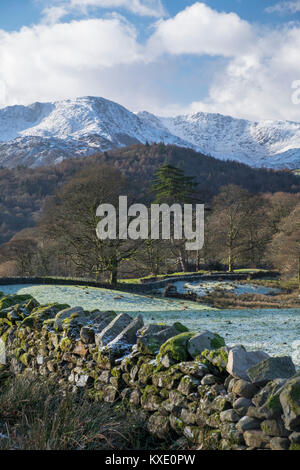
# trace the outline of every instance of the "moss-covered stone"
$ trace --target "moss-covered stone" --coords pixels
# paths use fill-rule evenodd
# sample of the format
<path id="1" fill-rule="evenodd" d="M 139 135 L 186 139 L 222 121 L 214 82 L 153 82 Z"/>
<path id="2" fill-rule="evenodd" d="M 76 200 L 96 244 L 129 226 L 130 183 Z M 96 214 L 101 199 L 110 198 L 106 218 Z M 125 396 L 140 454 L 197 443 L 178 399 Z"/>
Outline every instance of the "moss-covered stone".
<path id="1" fill-rule="evenodd" d="M 284 420 L 286 428 L 293 431 L 297 431 L 300 426 L 300 376 L 299 372 L 296 376 L 286 382 L 280 394 L 280 402 L 283 410 Z"/>
<path id="2" fill-rule="evenodd" d="M 162 402 L 162 398 L 160 397 L 158 388 L 152 385 L 147 385 L 149 386 L 146 386 L 141 397 L 141 404 L 143 408 L 147 411 L 154 411 L 158 410 Z"/>
<path id="3" fill-rule="evenodd" d="M 143 384 L 148 385 L 146 384 L 151 384 L 153 375 L 155 370 L 155 365 L 150 363 L 143 363 L 138 371 L 138 380 Z"/>
<path id="4" fill-rule="evenodd" d="M 28 355 L 25 351 L 23 354 L 21 354 L 19 358 L 20 362 L 21 362 L 27 367 L 29 366 L 29 362 L 30 358 L 29 353 Z"/>
<path id="5" fill-rule="evenodd" d="M 183 435 L 183 433 L 185 425 L 183 421 L 175 415 L 171 414 L 169 418 L 170 425 L 173 430 L 179 435 Z"/>
<path id="6" fill-rule="evenodd" d="M 54 303 L 47 305 L 41 306 L 34 308 L 29 316 L 22 321 L 21 326 L 24 327 L 34 328 L 37 327 L 42 327 L 44 321 L 50 319 L 54 318 L 59 311 L 66 308 L 68 306 L 65 304 Z"/>
<path id="7" fill-rule="evenodd" d="M 200 360 L 207 365 L 211 364 L 218 368 L 221 371 L 225 370 L 227 365 L 228 359 L 228 352 L 226 347 L 222 347 L 217 349 L 211 350 L 205 350 L 201 353 Z"/>
<path id="8" fill-rule="evenodd" d="M 217 349 L 221 348 L 225 346 L 225 342 L 224 340 L 219 334 L 215 333 L 215 337 L 211 340 L 211 346 L 213 349 Z"/>
<path id="9" fill-rule="evenodd" d="M 189 330 L 186 326 L 179 322 L 175 322 L 173 325 L 174 328 L 180 333 L 188 332 Z"/>
<path id="10" fill-rule="evenodd" d="M 187 344 L 190 338 L 196 335 L 192 332 L 185 332 L 169 339 L 161 346 L 159 354 L 157 357 L 157 361 L 160 362 L 164 356 L 167 356 L 176 363 L 186 361 L 189 357 L 187 349 Z"/>
<path id="11" fill-rule="evenodd" d="M 25 295 L 9 295 L 5 296 L 0 299 L 0 311 L 7 308 L 18 304 L 23 303 L 27 301 L 34 300 L 32 296 L 24 294 Z"/>
<path id="12" fill-rule="evenodd" d="M 67 337 L 63 338 L 62 338 L 59 344 L 59 349 L 63 352 L 67 352 L 71 350 L 72 348 L 72 344 L 71 340 Z"/>

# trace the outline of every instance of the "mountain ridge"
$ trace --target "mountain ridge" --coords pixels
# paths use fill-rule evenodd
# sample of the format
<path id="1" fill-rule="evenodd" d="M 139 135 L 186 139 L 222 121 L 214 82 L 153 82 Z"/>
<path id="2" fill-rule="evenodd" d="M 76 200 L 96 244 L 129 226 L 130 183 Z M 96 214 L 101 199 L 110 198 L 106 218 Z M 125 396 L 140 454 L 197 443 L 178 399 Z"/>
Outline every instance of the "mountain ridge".
<path id="1" fill-rule="evenodd" d="M 115 102 L 98 97 L 87 96 L 79 98 L 45 103 L 36 102 L 28 106 L 16 105 L 0 109 L 0 166 L 12 168 L 19 165 L 34 167 L 58 163 L 67 158 L 87 156 L 95 152 L 111 150 L 139 143 L 147 143 L 162 142 L 192 149 L 222 160 L 235 160 L 253 167 L 265 167 L 277 169 L 289 168 L 294 169 L 300 168 L 300 123 L 289 121 L 248 121 L 218 114 L 200 112 L 172 117 L 160 117 L 145 111 L 134 113 Z"/>

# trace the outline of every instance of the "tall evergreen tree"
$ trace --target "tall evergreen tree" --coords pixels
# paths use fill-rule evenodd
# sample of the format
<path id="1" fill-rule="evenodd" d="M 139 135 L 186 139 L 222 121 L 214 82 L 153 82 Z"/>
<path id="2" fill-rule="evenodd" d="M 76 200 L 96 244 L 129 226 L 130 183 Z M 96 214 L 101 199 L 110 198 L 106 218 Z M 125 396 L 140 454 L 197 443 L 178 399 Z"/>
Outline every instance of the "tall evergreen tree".
<path id="1" fill-rule="evenodd" d="M 155 194 L 154 203 L 159 204 L 179 204 L 192 203 L 196 201 L 196 190 L 197 184 L 194 177 L 186 176 L 182 170 L 166 163 L 156 171 L 154 180 L 152 184 L 152 192 Z M 186 271 L 188 266 L 188 258 L 184 247 L 185 241 L 183 240 L 176 240 L 171 236 L 171 244 L 175 252 L 182 271 Z"/>
<path id="2" fill-rule="evenodd" d="M 194 177 L 186 176 L 182 170 L 169 164 L 165 164 L 156 171 L 154 180 L 152 186 L 152 190 L 155 195 L 154 203 L 177 203 L 181 204 L 195 202 L 195 193 L 197 186 L 197 184 Z"/>

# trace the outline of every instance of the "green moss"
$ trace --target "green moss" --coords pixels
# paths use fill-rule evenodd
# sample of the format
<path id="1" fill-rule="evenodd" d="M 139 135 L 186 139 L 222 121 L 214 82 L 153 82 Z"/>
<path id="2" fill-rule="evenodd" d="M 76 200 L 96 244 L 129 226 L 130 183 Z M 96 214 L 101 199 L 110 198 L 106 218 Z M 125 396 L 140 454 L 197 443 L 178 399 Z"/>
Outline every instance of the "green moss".
<path id="1" fill-rule="evenodd" d="M 179 322 L 177 322 L 173 324 L 174 328 L 180 333 L 187 332 L 190 330 L 188 328 Z"/>
<path id="2" fill-rule="evenodd" d="M 100 369 L 109 370 L 111 369 L 111 363 L 109 359 L 110 358 L 106 356 L 101 352 L 99 351 L 97 355 L 97 363 L 100 368 Z"/>
<path id="3" fill-rule="evenodd" d="M 27 367 L 29 364 L 29 355 L 27 353 L 23 353 L 19 358 L 20 362 L 21 362 Z"/>
<path id="4" fill-rule="evenodd" d="M 153 374 L 155 370 L 155 366 L 146 362 L 142 364 L 138 373 L 138 377 L 141 383 L 146 384 L 149 382 L 151 382 Z"/>
<path id="5" fill-rule="evenodd" d="M 201 362 L 208 366 L 211 364 L 219 368 L 220 372 L 226 368 L 228 360 L 228 353 L 225 347 L 220 347 L 222 348 L 211 350 L 204 350 L 199 357 L 197 357 Z"/>
<path id="6" fill-rule="evenodd" d="M 39 306 L 39 302 L 33 298 L 31 299 L 26 303 L 25 308 L 31 313 L 33 309 L 38 307 Z"/>
<path id="7" fill-rule="evenodd" d="M 153 385 L 147 385 L 144 390 L 142 394 L 143 399 L 145 400 L 150 395 L 159 395 L 159 391 L 158 387 L 157 387 Z"/>
<path id="8" fill-rule="evenodd" d="M 185 332 L 169 339 L 161 346 L 159 354 L 157 357 L 157 360 L 160 361 L 163 356 L 167 355 L 176 362 L 182 362 L 187 360 L 189 356 L 187 349 L 187 344 L 190 338 L 192 338 L 197 333 L 189 332 Z"/>
<path id="9" fill-rule="evenodd" d="M 27 301 L 34 300 L 32 296 L 30 295 L 9 295 L 2 297 L 0 300 L 0 310 L 5 309 L 18 304 L 23 303 Z"/>
<path id="10" fill-rule="evenodd" d="M 37 326 L 41 326 L 44 321 L 49 319 L 53 319 L 58 312 L 64 309 L 69 308 L 69 305 L 63 304 L 54 303 L 34 308 L 29 316 L 23 320 L 21 326 L 27 326 L 33 328 Z"/>
<path id="11" fill-rule="evenodd" d="M 170 420 L 172 427 L 176 432 L 176 433 L 180 435 L 183 434 L 184 428 L 185 426 L 182 420 L 177 417 L 172 415 L 170 418 Z"/>
<path id="12" fill-rule="evenodd" d="M 294 443 L 292 443 L 289 449 L 289 450 L 293 450 L 300 451 L 300 444 Z"/>
<path id="13" fill-rule="evenodd" d="M 119 378 L 117 379 L 121 378 L 121 370 L 119 368 L 115 367 L 111 370 L 111 375 L 116 378 Z"/>
<path id="14" fill-rule="evenodd" d="M 103 395 L 104 395 L 103 391 L 97 391 L 93 389 L 90 389 L 86 394 L 86 396 L 90 399 L 94 401 L 99 402 L 103 401 Z"/>
<path id="15" fill-rule="evenodd" d="M 72 343 L 70 339 L 66 337 L 64 338 L 62 338 L 59 344 L 59 347 L 61 351 L 65 352 L 70 351 L 72 347 Z"/>
<path id="16" fill-rule="evenodd" d="M 214 349 L 218 349 L 225 346 L 225 342 L 223 338 L 219 335 L 217 333 L 213 334 L 215 335 L 213 339 L 211 341 L 211 347 Z"/>
<path id="17" fill-rule="evenodd" d="M 282 407 L 280 401 L 280 394 L 278 393 L 268 397 L 266 404 L 266 406 L 276 414 L 278 414 L 282 413 Z"/>

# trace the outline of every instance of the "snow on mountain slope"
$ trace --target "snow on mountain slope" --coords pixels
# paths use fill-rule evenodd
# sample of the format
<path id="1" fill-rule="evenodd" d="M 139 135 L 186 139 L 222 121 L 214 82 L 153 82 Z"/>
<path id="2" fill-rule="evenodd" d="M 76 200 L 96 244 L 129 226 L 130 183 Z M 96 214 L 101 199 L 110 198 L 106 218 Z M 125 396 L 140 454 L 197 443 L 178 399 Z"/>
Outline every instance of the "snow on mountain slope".
<path id="1" fill-rule="evenodd" d="M 135 114 L 118 104 L 102 98 L 91 97 L 80 98 L 49 103 L 35 103 L 29 106 L 13 106 L 0 109 L 0 165 L 10 167 L 25 165 L 33 167 L 58 162 L 65 158 L 85 156 L 96 151 L 103 151 L 142 142 L 163 142 L 192 148 L 205 154 L 222 159 L 236 160 L 257 167 L 263 166 L 277 168 L 300 168 L 300 123 L 284 121 L 271 121 L 251 122 L 218 114 L 198 113 L 170 118 L 161 118 L 147 112 Z"/>
<path id="2" fill-rule="evenodd" d="M 220 159 L 236 160 L 251 166 L 263 167 L 286 168 L 300 168 L 300 123 L 285 121 L 268 121 L 252 122 L 227 116 L 199 112 L 194 114 L 178 116 L 173 118 L 158 118 L 147 113 L 139 113 L 141 118 L 150 123 L 154 121 L 158 127 L 160 121 L 164 129 L 190 143 L 192 147 L 206 155 L 211 155 Z"/>
<path id="3" fill-rule="evenodd" d="M 35 103 L 27 107 L 23 106 L 14 106 L 0 109 L 0 165 L 8 167 L 19 165 L 38 166 L 57 162 L 64 158 L 88 155 L 98 150 L 103 151 L 142 142 L 163 142 L 181 145 L 185 145 L 178 136 L 173 136 L 163 126 L 153 127 L 119 104 L 101 98 L 91 97 L 84 97 L 71 100 L 67 100 L 50 103 Z"/>

